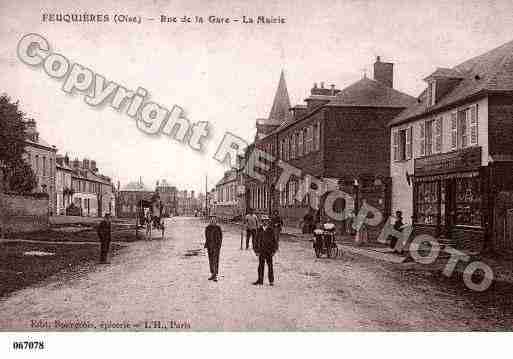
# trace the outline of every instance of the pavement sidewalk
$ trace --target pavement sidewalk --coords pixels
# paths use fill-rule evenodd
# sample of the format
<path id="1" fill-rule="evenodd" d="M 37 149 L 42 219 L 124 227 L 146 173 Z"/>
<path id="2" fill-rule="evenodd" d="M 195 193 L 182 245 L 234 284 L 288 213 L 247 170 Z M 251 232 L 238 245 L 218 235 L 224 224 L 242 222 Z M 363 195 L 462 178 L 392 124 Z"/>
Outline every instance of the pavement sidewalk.
<path id="1" fill-rule="evenodd" d="M 338 236 L 337 243 L 342 250 L 352 254 L 361 255 L 370 258 L 396 264 L 411 263 L 411 257 L 409 261 L 407 256 L 393 253 L 393 250 L 384 245 L 377 243 L 369 243 L 359 246 L 355 245 L 354 241 L 354 237 L 347 235 L 345 236 Z M 481 261 L 485 263 L 492 269 L 495 280 L 506 283 L 513 284 L 513 259 L 469 254 L 470 262 Z M 283 227 L 282 232 L 284 234 L 290 235 L 303 240 L 312 240 L 312 234 L 303 234 L 299 228 L 291 227 Z M 465 268 L 465 266 L 455 268 L 456 272 Z"/>

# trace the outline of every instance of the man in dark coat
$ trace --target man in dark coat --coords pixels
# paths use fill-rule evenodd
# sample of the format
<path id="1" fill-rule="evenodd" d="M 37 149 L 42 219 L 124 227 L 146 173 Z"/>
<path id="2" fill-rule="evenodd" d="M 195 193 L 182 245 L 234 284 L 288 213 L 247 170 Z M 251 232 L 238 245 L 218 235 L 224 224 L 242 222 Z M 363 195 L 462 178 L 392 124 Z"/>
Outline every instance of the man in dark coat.
<path id="1" fill-rule="evenodd" d="M 274 232 L 277 249 L 278 251 L 279 247 L 279 240 L 283 225 L 283 221 L 279 214 L 279 210 L 275 210 L 271 219 L 271 228 L 272 226 Z"/>
<path id="2" fill-rule="evenodd" d="M 252 284 L 255 285 L 263 285 L 263 280 L 265 267 L 265 263 L 267 263 L 268 269 L 268 278 L 271 286 L 274 284 L 273 257 L 277 249 L 277 243 L 275 235 L 269 219 L 266 215 L 262 217 L 263 226 L 257 231 L 257 246 L 255 251 L 259 257 L 258 276 L 258 280 Z"/>
<path id="3" fill-rule="evenodd" d="M 110 213 L 106 213 L 103 220 L 102 220 L 97 229 L 97 233 L 99 237 L 101 245 L 100 256 L 100 263 L 107 263 L 107 258 L 109 250 L 111 239 L 111 218 Z"/>
<path id="4" fill-rule="evenodd" d="M 207 249 L 209 261 L 211 275 L 209 279 L 217 282 L 217 278 L 219 265 L 219 256 L 222 243 L 222 231 L 220 226 L 216 222 L 216 217 L 211 217 L 211 221 L 209 225 L 205 228 L 205 236 L 206 240 L 204 246 Z"/>

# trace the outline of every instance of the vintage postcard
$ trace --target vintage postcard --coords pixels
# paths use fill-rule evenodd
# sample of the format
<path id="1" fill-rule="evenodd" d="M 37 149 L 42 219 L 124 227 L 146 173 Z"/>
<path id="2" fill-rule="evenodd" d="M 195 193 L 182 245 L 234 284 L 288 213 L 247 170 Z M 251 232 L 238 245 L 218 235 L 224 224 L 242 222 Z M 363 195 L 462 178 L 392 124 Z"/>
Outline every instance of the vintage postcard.
<path id="1" fill-rule="evenodd" d="M 210 1 L 130 0 L 122 1 L 0 0 L 0 332 L 33 333 L 8 343 L 10 352 L 44 350 L 47 344 L 38 333 L 89 333 L 278 332 L 434 332 L 511 331 L 513 320 L 513 9 L 512 1 L 434 0 Z"/>

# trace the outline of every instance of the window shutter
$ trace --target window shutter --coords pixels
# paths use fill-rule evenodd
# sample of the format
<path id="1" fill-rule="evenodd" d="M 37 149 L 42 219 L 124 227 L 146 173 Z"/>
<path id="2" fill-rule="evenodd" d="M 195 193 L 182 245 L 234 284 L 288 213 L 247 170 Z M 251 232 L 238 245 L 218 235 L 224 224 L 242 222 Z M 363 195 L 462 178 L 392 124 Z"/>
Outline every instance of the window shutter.
<path id="1" fill-rule="evenodd" d="M 457 149 L 458 143 L 458 131 L 457 118 L 457 114 L 458 113 L 455 112 L 451 113 L 451 149 L 453 150 Z"/>
<path id="2" fill-rule="evenodd" d="M 436 119 L 435 124 L 435 152 L 438 153 L 442 152 L 442 130 L 443 118 L 439 117 L 441 118 Z"/>
<path id="3" fill-rule="evenodd" d="M 425 122 L 422 122 L 418 124 L 419 132 L 419 155 L 421 156 L 425 156 L 426 151 L 425 147 Z"/>
<path id="4" fill-rule="evenodd" d="M 405 130 L 405 159 L 411 159 L 412 157 L 412 128 L 411 126 Z"/>
<path id="5" fill-rule="evenodd" d="M 478 143 L 478 126 L 477 109 L 477 105 L 470 107 L 470 143 L 473 145 Z"/>
<path id="6" fill-rule="evenodd" d="M 399 159 L 399 131 L 397 130 L 396 129 L 393 133 L 393 159 L 394 161 L 398 161 Z"/>

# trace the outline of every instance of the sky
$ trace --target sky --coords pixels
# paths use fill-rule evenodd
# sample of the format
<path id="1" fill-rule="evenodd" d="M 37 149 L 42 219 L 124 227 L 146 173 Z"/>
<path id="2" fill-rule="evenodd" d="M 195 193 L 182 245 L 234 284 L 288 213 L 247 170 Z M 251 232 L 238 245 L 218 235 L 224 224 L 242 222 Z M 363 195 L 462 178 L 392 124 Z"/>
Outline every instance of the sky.
<path id="1" fill-rule="evenodd" d="M 204 191 L 206 175 L 209 189 L 213 187 L 227 168 L 212 158 L 226 131 L 250 141 L 255 137 L 255 119 L 268 116 L 281 72 L 283 68 L 292 104 L 303 103 L 314 83 L 334 84 L 342 89 L 366 75 L 372 77 L 372 65 L 378 55 L 385 61 L 394 62 L 394 87 L 415 97 L 426 87 L 422 79 L 439 67 L 451 67 L 513 39 L 513 1 L 404 0 L 362 1 L 325 0 L 309 1 L 236 0 L 214 1 L 183 0 L 121 1 L 0 0 L 0 91 L 19 101 L 22 111 L 36 120 L 41 137 L 58 148 L 58 153 L 95 160 L 101 172 L 124 185 L 141 177 L 147 186 L 153 186 L 157 180 L 164 179 L 181 189 Z M 179 142 L 164 136 L 149 136 L 141 132 L 132 118 L 109 107 L 95 108 L 84 103 L 82 92 L 70 95 L 61 90 L 63 81 L 49 77 L 41 68 L 33 68 L 19 61 L 16 52 L 18 41 L 27 33 L 39 33 L 48 40 L 52 51 L 63 55 L 73 63 L 79 63 L 115 82 L 133 90 L 142 87 L 148 90 L 148 99 L 170 109 L 175 105 L 182 106 L 191 122 L 209 121 L 211 134 L 205 142 L 206 151 L 199 153 Z M 142 16 L 142 24 L 88 23 L 50 23 L 42 21 L 42 13 L 85 13 L 120 14 Z M 271 16 L 285 18 L 285 24 L 186 24 L 160 23 L 160 16 L 242 17 Z"/>

